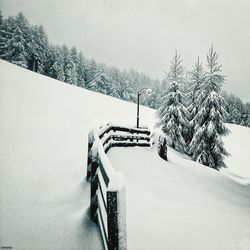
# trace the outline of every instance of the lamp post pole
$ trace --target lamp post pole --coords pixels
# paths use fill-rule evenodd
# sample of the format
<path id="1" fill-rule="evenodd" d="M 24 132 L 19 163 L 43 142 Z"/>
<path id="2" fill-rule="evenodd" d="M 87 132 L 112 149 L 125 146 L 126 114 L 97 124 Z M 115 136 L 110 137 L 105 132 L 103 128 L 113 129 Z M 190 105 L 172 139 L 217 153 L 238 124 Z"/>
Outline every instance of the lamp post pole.
<path id="1" fill-rule="evenodd" d="M 148 96 L 151 95 L 152 89 L 148 88 L 143 88 L 137 92 L 137 123 L 136 121 L 137 126 L 135 127 L 139 128 L 139 108 L 140 102 L 139 104 L 140 100 L 140 96 L 142 92 L 142 91 L 146 90 L 146 92 Z"/>
<path id="2" fill-rule="evenodd" d="M 138 91 L 137 96 L 137 128 L 139 128 L 139 101 L 140 95 L 140 91 Z"/>

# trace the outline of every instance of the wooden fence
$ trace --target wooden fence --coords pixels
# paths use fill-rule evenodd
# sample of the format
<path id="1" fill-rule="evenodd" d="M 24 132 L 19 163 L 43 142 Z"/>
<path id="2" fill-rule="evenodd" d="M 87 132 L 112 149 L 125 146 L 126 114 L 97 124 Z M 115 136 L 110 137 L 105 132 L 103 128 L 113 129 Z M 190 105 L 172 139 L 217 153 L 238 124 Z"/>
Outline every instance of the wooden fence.
<path id="1" fill-rule="evenodd" d="M 87 180 L 91 183 L 90 198 L 90 213 L 91 219 L 99 225 L 102 236 L 105 249 L 110 250 L 127 249 L 126 220 L 126 197 L 125 184 L 123 176 L 120 172 L 115 171 L 110 162 L 106 153 L 113 147 L 131 147 L 136 146 L 147 147 L 151 147 L 150 132 L 148 129 L 140 128 L 131 128 L 107 124 L 104 126 L 100 127 L 96 130 L 89 132 L 88 141 Z"/>

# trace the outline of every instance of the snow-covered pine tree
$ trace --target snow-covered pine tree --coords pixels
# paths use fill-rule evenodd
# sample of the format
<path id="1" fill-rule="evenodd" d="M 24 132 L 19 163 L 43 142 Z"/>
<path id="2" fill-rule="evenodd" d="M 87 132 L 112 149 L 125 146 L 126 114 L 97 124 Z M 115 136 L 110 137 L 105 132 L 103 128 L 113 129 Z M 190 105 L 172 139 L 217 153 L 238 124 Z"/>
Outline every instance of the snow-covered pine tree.
<path id="1" fill-rule="evenodd" d="M 65 80 L 64 69 L 64 56 L 61 49 L 58 47 L 51 47 L 50 54 L 52 55 L 50 65 L 51 63 L 51 66 L 49 70 L 49 76 L 60 81 L 64 81 Z"/>
<path id="2" fill-rule="evenodd" d="M 162 92 L 161 91 L 161 85 L 159 80 L 155 80 L 152 87 L 150 86 L 152 90 L 152 92 L 150 96 L 147 96 L 146 101 L 145 103 L 150 107 L 154 109 L 160 108 L 159 107 L 159 102 L 160 104 L 159 97 Z"/>
<path id="3" fill-rule="evenodd" d="M 28 57 L 26 47 L 27 42 L 25 38 L 25 35 L 20 24 L 18 24 L 16 19 L 11 17 L 9 17 L 7 23 L 8 24 L 7 29 L 8 38 L 6 42 L 6 46 L 7 50 L 4 56 L 10 62 L 22 67 L 27 68 L 27 59 Z"/>
<path id="4" fill-rule="evenodd" d="M 110 93 L 111 96 L 116 98 L 120 98 L 120 91 L 117 86 L 116 84 L 111 84 Z"/>
<path id="5" fill-rule="evenodd" d="M 7 42 L 10 36 L 9 32 L 8 31 L 8 21 L 7 19 L 3 19 L 1 15 L 0 34 L 0 57 L 1 59 L 8 60 L 7 53 L 8 51 Z M 0 13 L 1 14 L 1 11 Z"/>
<path id="6" fill-rule="evenodd" d="M 239 97 L 237 97 L 231 94 L 229 97 L 230 97 L 229 112 L 229 118 L 231 122 L 237 124 L 241 124 L 242 115 L 243 111 L 243 104 Z"/>
<path id="7" fill-rule="evenodd" d="M 27 48 L 29 56 L 28 63 L 28 68 L 33 71 L 43 74 L 44 74 L 48 71 L 47 66 L 47 60 L 49 60 L 49 56 L 48 54 L 49 48 L 47 36 L 44 31 L 43 27 L 41 26 L 32 26 L 30 30 L 30 41 L 28 44 Z"/>
<path id="8" fill-rule="evenodd" d="M 92 61 L 86 61 L 85 66 L 85 85 L 87 89 L 95 90 L 96 80 L 95 82 L 98 72 L 98 68 L 96 63 L 95 60 L 90 60 Z"/>
<path id="9" fill-rule="evenodd" d="M 200 94 L 201 88 L 201 86 L 204 80 L 204 72 L 202 64 L 200 61 L 199 56 L 198 59 L 194 66 L 193 65 L 193 69 L 190 73 L 191 77 L 191 93 L 190 98 L 191 96 L 191 104 L 188 108 L 192 119 L 194 118 L 198 111 L 200 106 L 200 103 L 198 102 L 198 98 Z"/>
<path id="10" fill-rule="evenodd" d="M 69 80 L 66 82 L 76 85 L 78 85 L 78 81 L 77 83 L 78 78 L 77 74 L 78 58 L 78 53 L 76 47 L 73 46 L 70 51 L 69 58 L 65 61 L 69 63 L 68 68 L 66 64 L 65 67 L 65 75 L 67 80 L 67 68 L 70 69 L 70 75 Z"/>
<path id="11" fill-rule="evenodd" d="M 133 81 L 132 79 L 136 80 L 134 79 L 136 78 L 132 78 L 132 76 L 125 70 L 121 72 L 121 77 L 119 82 L 120 98 L 127 101 L 133 101 L 133 98 L 134 100 L 136 99 L 132 97 L 134 96 L 132 95 L 136 93 L 136 92 L 133 93 L 132 85 Z"/>
<path id="12" fill-rule="evenodd" d="M 242 125 L 245 126 L 250 127 L 250 102 L 249 102 L 244 105 L 244 106 L 242 118 Z"/>
<path id="13" fill-rule="evenodd" d="M 112 67 L 107 69 L 107 73 L 110 80 L 111 86 L 110 93 L 111 91 L 110 95 L 117 98 L 121 98 L 121 91 L 120 86 L 122 81 L 123 82 L 122 74 L 120 70 L 116 68 Z"/>
<path id="14" fill-rule="evenodd" d="M 76 66 L 74 62 L 74 60 L 72 56 L 72 50 L 68 51 L 70 50 L 64 45 L 63 45 L 62 49 L 64 57 L 64 70 L 65 82 L 71 84 L 77 84 L 77 79 Z"/>
<path id="15" fill-rule="evenodd" d="M 49 58 L 49 44 L 47 34 L 46 34 L 42 25 L 41 24 L 38 28 L 38 39 L 40 47 L 40 52 L 39 50 L 40 58 L 40 63 L 38 65 L 38 72 L 42 74 L 46 73 L 45 72 L 46 67 L 48 58 Z"/>
<path id="16" fill-rule="evenodd" d="M 85 87 L 85 79 L 84 81 L 85 75 L 85 59 L 82 53 L 83 52 L 79 52 L 78 57 L 78 62 L 76 70 L 77 71 L 77 75 L 78 81 L 77 79 L 78 85 L 78 86 L 86 88 Z"/>
<path id="17" fill-rule="evenodd" d="M 44 67 L 44 73 L 46 76 L 50 76 L 52 77 L 50 72 L 51 70 L 52 65 L 54 64 L 55 58 L 55 46 L 51 45 L 49 46 L 48 46 L 47 50 L 47 54 L 46 63 Z M 53 78 L 55 78 L 54 76 Z"/>
<path id="18" fill-rule="evenodd" d="M 3 18 L 1 10 L 0 11 L 0 24 L 1 26 L 3 22 Z"/>
<path id="19" fill-rule="evenodd" d="M 221 73 L 221 65 L 217 63 L 218 56 L 212 46 L 207 56 L 207 71 L 205 72 L 205 76 L 198 99 L 200 105 L 199 110 L 194 119 L 195 123 L 194 136 L 191 142 L 189 151 L 192 156 L 193 160 L 212 168 L 219 169 L 226 166 L 224 162 L 224 156 L 229 155 L 224 147 L 223 142 L 221 137 L 226 135 L 230 132 L 225 126 L 223 122 L 226 112 L 224 108 L 225 103 L 224 99 L 220 94 L 223 82 L 224 82 L 224 77 Z"/>
<path id="20" fill-rule="evenodd" d="M 189 71 L 190 79 L 190 86 L 191 90 L 189 96 L 190 103 L 188 109 L 188 110 L 190 114 L 190 127 L 189 134 L 187 140 L 188 143 L 190 143 L 193 137 L 194 132 L 195 122 L 194 118 L 196 115 L 201 105 L 201 103 L 199 103 L 199 98 L 201 90 L 201 86 L 204 80 L 204 72 L 202 64 L 200 61 L 199 56 L 198 59 L 196 63 L 194 64 L 193 69 L 190 73 Z"/>
<path id="21" fill-rule="evenodd" d="M 95 77 L 95 91 L 108 95 L 111 95 L 112 86 L 110 82 L 110 80 L 107 75 L 104 69 L 103 68 L 99 68 L 97 73 Z"/>
<path id="22" fill-rule="evenodd" d="M 163 92 L 162 99 L 162 103 L 160 107 L 157 112 L 158 121 L 156 125 L 166 134 L 167 138 L 167 143 L 172 147 L 177 150 L 181 152 L 186 152 L 186 147 L 184 131 L 188 124 L 188 111 L 184 105 L 184 101 L 185 97 L 181 90 L 182 85 L 184 80 L 184 70 L 181 64 L 182 63 L 181 56 L 176 53 L 174 57 L 171 62 L 170 70 L 166 78 L 167 88 L 165 92 Z"/>
<path id="23" fill-rule="evenodd" d="M 19 50 L 20 55 L 16 56 L 16 57 L 15 61 L 11 61 L 14 63 L 20 66 L 27 68 L 28 66 L 28 60 L 29 56 L 27 47 L 29 42 L 30 42 L 30 25 L 28 21 L 22 13 L 23 12 L 19 12 L 14 18 L 15 22 L 15 27 L 14 31 L 13 36 L 14 43 L 11 44 L 15 47 L 14 50 L 14 54 L 18 53 Z M 24 58 L 24 62 L 20 62 L 20 58 Z"/>

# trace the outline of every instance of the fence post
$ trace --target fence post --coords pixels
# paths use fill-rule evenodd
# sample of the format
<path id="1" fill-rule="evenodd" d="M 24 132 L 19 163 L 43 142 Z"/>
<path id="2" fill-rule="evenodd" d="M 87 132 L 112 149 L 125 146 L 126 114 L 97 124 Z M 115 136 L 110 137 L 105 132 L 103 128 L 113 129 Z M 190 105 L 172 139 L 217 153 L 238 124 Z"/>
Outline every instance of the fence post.
<path id="1" fill-rule="evenodd" d="M 91 176 L 91 172 L 92 156 L 92 149 L 91 151 L 94 141 L 94 135 L 93 131 L 90 131 L 88 134 L 88 145 L 87 160 L 87 180 L 89 181 Z"/>
<path id="2" fill-rule="evenodd" d="M 160 137 L 159 139 L 158 152 L 159 156 L 163 159 L 167 161 L 168 160 L 167 155 L 167 144 L 166 137 Z"/>
<path id="3" fill-rule="evenodd" d="M 108 231 L 108 244 L 109 250 L 117 250 L 119 249 L 118 244 L 118 225 L 117 202 L 117 192 L 113 191 L 108 191 L 107 194 L 107 213 Z"/>
<path id="4" fill-rule="evenodd" d="M 95 222 L 97 222 L 97 211 L 98 205 L 97 194 L 96 194 L 98 187 L 98 177 L 97 173 L 98 163 L 98 155 L 96 155 L 96 156 L 92 158 L 91 166 L 91 170 L 90 183 L 91 181 L 90 190 L 90 213 L 91 219 Z"/>

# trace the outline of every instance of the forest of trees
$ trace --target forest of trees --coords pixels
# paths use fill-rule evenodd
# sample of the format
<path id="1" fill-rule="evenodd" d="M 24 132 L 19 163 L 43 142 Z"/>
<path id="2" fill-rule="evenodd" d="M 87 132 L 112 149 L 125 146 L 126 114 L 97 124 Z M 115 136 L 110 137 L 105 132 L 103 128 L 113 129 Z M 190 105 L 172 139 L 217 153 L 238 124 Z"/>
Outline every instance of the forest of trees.
<path id="1" fill-rule="evenodd" d="M 18 13 L 15 17 L 11 16 L 7 18 L 3 18 L 0 12 L 0 58 L 20 66 L 39 73 L 67 83 L 105 94 L 128 101 L 136 102 L 137 92 L 141 87 L 152 87 L 154 93 L 149 99 L 142 100 L 142 104 L 148 105 L 149 107 L 156 108 L 158 104 L 158 99 L 156 98 L 160 84 L 159 80 L 152 80 L 147 76 L 134 70 L 120 70 L 114 67 L 109 67 L 104 64 L 97 63 L 93 60 L 86 59 L 81 51 L 78 51 L 76 47 L 69 48 L 65 45 L 60 46 L 49 43 L 47 35 L 42 26 L 32 26 L 22 13 Z"/>
<path id="2" fill-rule="evenodd" d="M 166 134 L 168 144 L 177 150 L 183 153 L 189 154 L 193 160 L 212 168 L 219 169 L 226 166 L 224 162 L 224 156 L 228 155 L 223 143 L 222 137 L 227 135 L 229 132 L 224 123 L 227 113 L 224 107 L 226 103 L 221 94 L 221 89 L 224 82 L 224 77 L 221 73 L 221 66 L 218 62 L 218 56 L 212 46 L 207 55 L 207 63 L 204 69 L 198 57 L 198 59 L 190 73 L 190 80 L 188 86 L 192 90 L 188 93 L 185 87 L 186 83 L 186 79 L 184 76 L 184 71 L 182 64 L 181 56 L 176 53 L 171 63 L 170 69 L 166 79 L 168 86 L 161 96 L 163 101 L 157 112 L 158 120 L 157 126 Z"/>
<path id="3" fill-rule="evenodd" d="M 224 148 L 221 138 L 229 132 L 224 125 L 224 121 L 250 127 L 250 102 L 244 104 L 240 98 L 222 91 L 222 88 L 225 78 L 221 73 L 221 65 L 217 63 L 218 57 L 212 46 L 207 55 L 207 61 L 204 67 L 199 58 L 190 71 L 184 70 L 181 57 L 176 51 L 169 70 L 162 81 L 156 80 L 134 70 L 120 70 L 114 67 L 110 67 L 85 58 L 82 52 L 73 47 L 69 48 L 65 45 L 61 46 L 50 44 L 47 36 L 42 26 L 31 25 L 22 13 L 4 19 L 0 11 L 0 58 L 30 70 L 70 84 L 132 102 L 136 102 L 137 93 L 142 87 L 152 88 L 152 94 L 146 98 L 142 98 L 141 103 L 157 110 L 158 125 L 167 136 L 169 145 L 179 151 L 189 154 L 194 160 L 213 168 L 217 169 L 224 166 L 223 157 L 228 154 Z"/>

